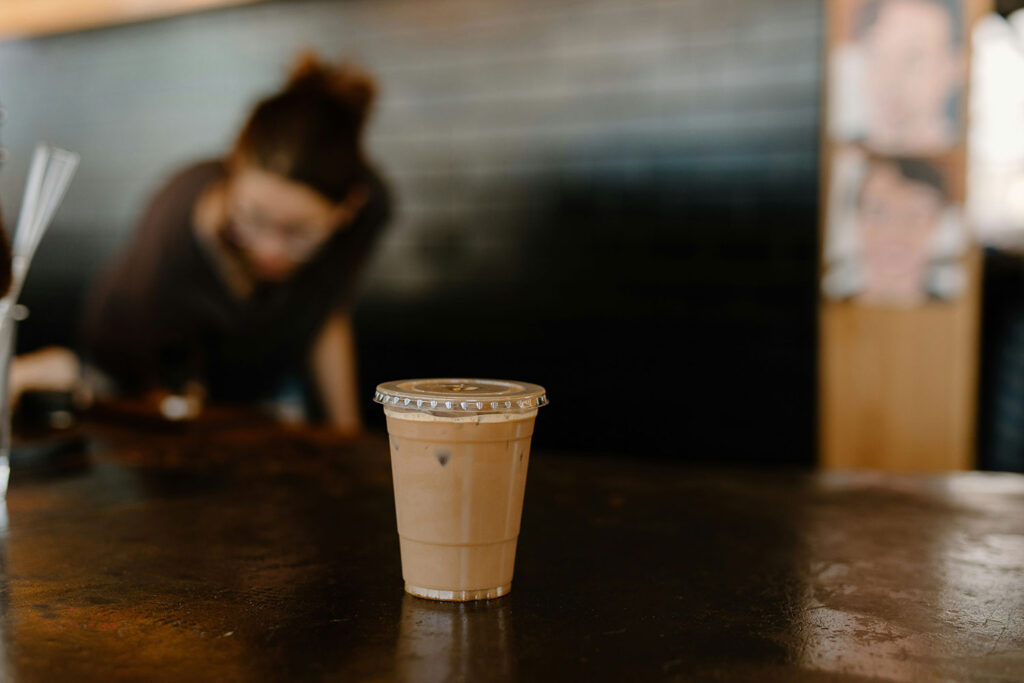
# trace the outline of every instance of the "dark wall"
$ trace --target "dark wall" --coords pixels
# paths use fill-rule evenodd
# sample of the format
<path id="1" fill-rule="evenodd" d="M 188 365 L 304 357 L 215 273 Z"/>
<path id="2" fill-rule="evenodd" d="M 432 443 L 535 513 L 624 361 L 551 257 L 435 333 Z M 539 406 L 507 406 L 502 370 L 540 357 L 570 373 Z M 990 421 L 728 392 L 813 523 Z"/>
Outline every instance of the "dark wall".
<path id="1" fill-rule="evenodd" d="M 252 100 L 275 86 L 294 50 L 304 45 L 357 58 L 379 75 L 383 90 L 370 148 L 396 189 L 400 210 L 369 271 L 357 318 L 366 394 L 381 379 L 446 374 L 513 377 L 544 383 L 552 395 L 537 440 L 548 448 L 587 447 L 692 460 L 811 461 L 813 444 L 817 153 L 821 7 L 806 0 L 751 2 L 636 0 L 491 2 L 398 0 L 272 3 L 131 26 L 0 45 L 0 101 L 9 113 L 0 135 L 11 154 L 0 178 L 0 196 L 12 219 L 32 143 L 41 137 L 83 153 L 81 172 L 38 257 L 24 296 L 34 315 L 22 328 L 22 348 L 73 340 L 73 322 L 85 284 L 128 232 L 148 193 L 178 164 L 223 150 Z"/>

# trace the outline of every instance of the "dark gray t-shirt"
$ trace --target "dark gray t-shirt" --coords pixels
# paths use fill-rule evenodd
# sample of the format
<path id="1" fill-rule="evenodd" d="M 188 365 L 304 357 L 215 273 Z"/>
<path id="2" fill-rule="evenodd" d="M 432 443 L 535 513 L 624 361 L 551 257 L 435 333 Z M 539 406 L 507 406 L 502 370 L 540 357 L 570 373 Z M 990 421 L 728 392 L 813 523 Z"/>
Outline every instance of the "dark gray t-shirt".
<path id="1" fill-rule="evenodd" d="M 114 379 L 122 391 L 131 394 L 158 387 L 178 390 L 189 378 L 203 381 L 212 400 L 247 401 L 271 395 L 287 377 L 306 373 L 309 350 L 318 331 L 332 312 L 354 307 L 358 276 L 391 211 L 388 191 L 378 175 L 370 176 L 370 198 L 351 225 L 335 233 L 304 266 L 283 283 L 260 283 L 250 297 L 240 301 L 229 290 L 196 237 L 193 222 L 194 206 L 204 189 L 227 174 L 223 162 L 211 161 L 191 166 L 173 177 L 151 202 L 131 240 L 111 268 L 95 285 L 87 303 L 83 324 L 83 340 L 87 358 Z"/>

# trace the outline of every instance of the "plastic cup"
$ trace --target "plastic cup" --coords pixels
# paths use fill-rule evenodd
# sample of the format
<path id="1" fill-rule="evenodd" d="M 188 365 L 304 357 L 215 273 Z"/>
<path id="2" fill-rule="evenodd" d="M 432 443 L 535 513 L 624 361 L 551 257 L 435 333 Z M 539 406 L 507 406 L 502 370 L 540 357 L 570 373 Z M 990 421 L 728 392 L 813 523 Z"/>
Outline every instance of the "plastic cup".
<path id="1" fill-rule="evenodd" d="M 538 408 L 548 403 L 545 390 L 538 385 L 512 381 L 473 379 L 421 379 L 390 382 L 378 385 L 374 400 L 384 406 L 388 427 L 398 529 L 405 591 L 413 595 L 434 600 L 463 601 L 497 598 L 510 592 L 534 424 Z"/>

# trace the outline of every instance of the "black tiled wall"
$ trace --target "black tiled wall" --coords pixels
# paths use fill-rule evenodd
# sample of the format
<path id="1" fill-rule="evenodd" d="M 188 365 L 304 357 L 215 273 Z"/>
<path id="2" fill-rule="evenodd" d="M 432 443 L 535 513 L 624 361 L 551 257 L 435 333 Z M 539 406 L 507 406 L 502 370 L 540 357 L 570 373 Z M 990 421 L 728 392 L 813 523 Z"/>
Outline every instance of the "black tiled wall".
<path id="1" fill-rule="evenodd" d="M 0 178 L 0 194 L 11 221 L 33 141 L 43 138 L 82 152 L 83 167 L 34 268 L 24 296 L 34 315 L 22 328 L 22 348 L 73 341 L 73 322 L 84 286 L 127 232 L 150 191 L 176 166 L 223 150 L 251 101 L 274 87 L 292 53 L 302 45 L 364 61 L 381 79 L 382 96 L 371 134 L 371 149 L 399 195 L 399 212 L 369 271 L 358 317 L 365 390 L 381 379 L 434 374 L 501 375 L 548 384 L 554 402 L 543 414 L 537 443 L 549 448 L 579 447 L 696 460 L 811 462 L 813 443 L 814 336 L 820 4 L 806 0 L 558 0 L 484 1 L 359 0 L 351 2 L 277 2 L 74 35 L 0 44 L 0 101 L 9 112 L 0 139 L 11 151 Z"/>

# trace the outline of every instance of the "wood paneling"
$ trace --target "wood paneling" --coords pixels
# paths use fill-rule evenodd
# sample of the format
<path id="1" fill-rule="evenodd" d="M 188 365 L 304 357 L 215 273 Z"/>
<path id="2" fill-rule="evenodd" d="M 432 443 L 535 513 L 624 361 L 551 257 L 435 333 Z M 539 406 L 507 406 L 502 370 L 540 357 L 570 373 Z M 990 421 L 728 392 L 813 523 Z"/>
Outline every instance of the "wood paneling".
<path id="1" fill-rule="evenodd" d="M 821 317 L 821 417 L 822 465 L 834 468 L 852 467 L 918 471 L 971 469 L 974 465 L 974 437 L 979 317 L 979 254 L 969 257 L 970 287 L 967 294 L 954 303 L 931 303 L 913 310 L 858 307 L 851 303 L 831 303 L 823 305 Z"/>
<path id="2" fill-rule="evenodd" d="M 242 4 L 258 0 L 4 0 L 0 5 L 0 38 L 35 36 L 96 28 L 213 8 Z"/>
<path id="3" fill-rule="evenodd" d="M 821 301 L 819 315 L 819 423 L 820 463 L 827 468 L 876 468 L 890 470 L 931 471 L 971 469 L 975 466 L 975 434 L 980 316 L 981 255 L 974 250 L 964 261 L 969 283 L 963 295 L 953 302 L 933 302 L 913 308 L 877 308 L 850 302 Z M 962 143 L 938 161 L 951 171 L 949 181 L 953 200 L 962 202 L 965 196 L 966 134 Z M 825 226 L 827 188 L 834 147 L 823 132 L 821 177 L 822 232 Z M 851 5 L 847 1 L 829 3 L 825 47 L 834 43 L 838 21 L 837 8 Z M 966 1 L 968 26 L 992 6 L 987 0 Z"/>

